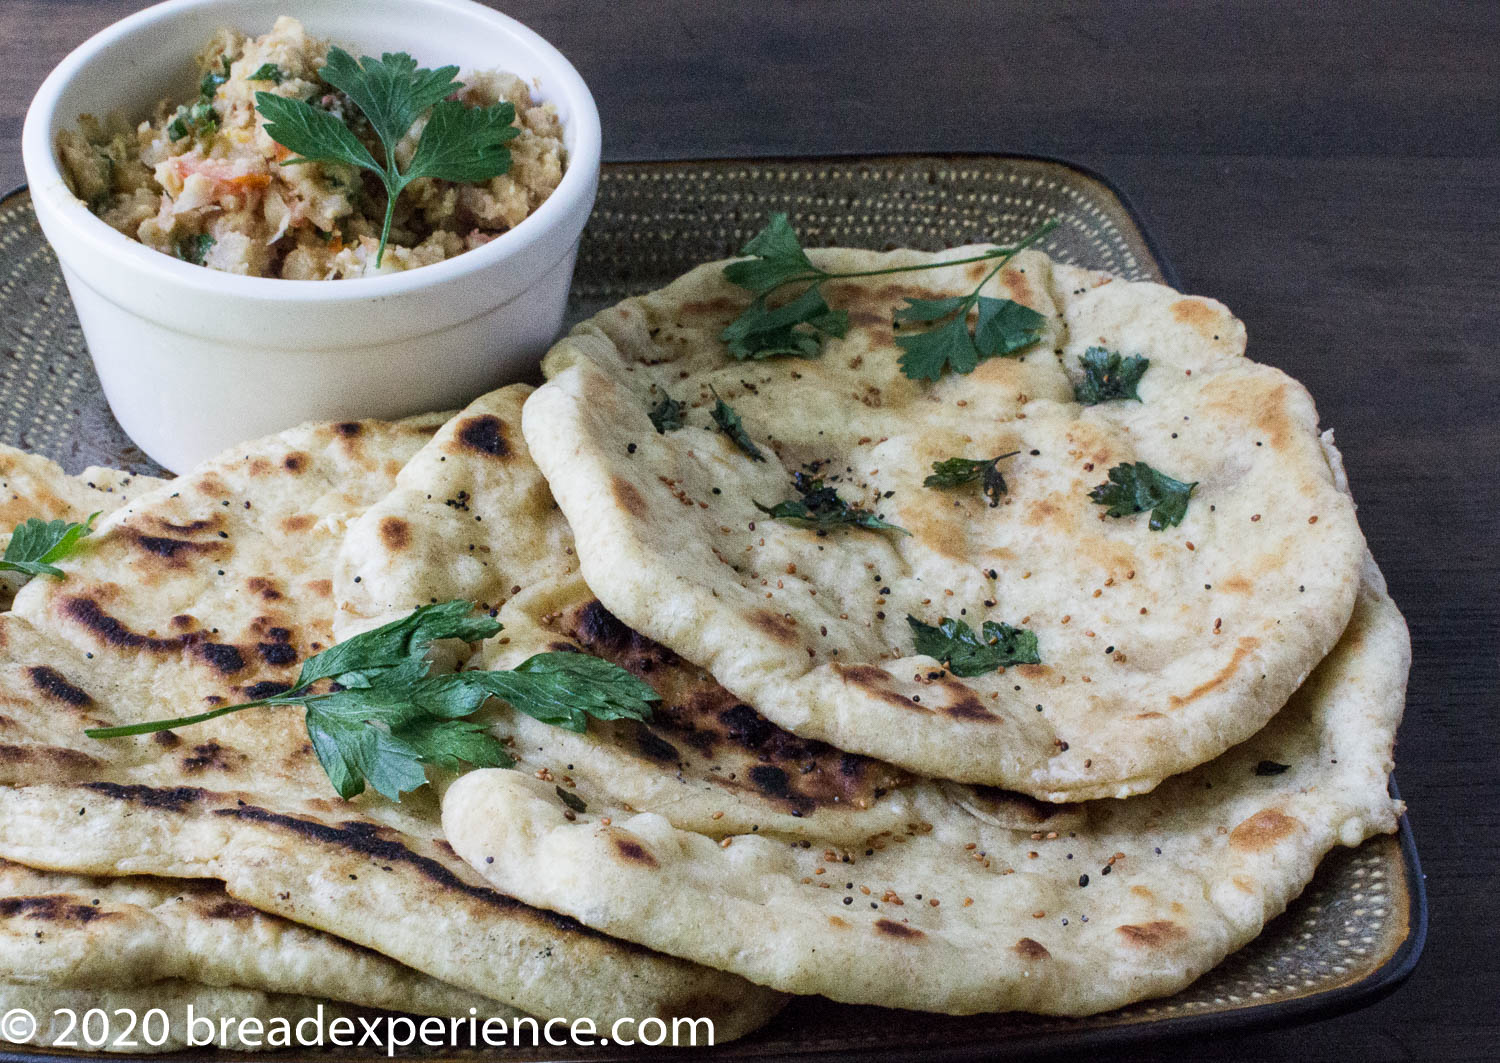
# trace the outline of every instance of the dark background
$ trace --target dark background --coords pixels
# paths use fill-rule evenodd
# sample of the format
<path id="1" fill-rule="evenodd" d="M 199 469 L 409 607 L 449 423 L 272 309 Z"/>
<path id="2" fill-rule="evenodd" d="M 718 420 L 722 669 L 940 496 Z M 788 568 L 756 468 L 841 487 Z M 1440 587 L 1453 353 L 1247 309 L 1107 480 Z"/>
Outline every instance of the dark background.
<path id="1" fill-rule="evenodd" d="M 606 159 L 921 151 L 1020 152 L 1064 156 L 1108 175 L 1134 202 L 1188 291 L 1219 297 L 1248 323 L 1251 356 L 1286 369 L 1309 386 L 1343 450 L 1368 539 L 1412 628 L 1415 658 L 1398 772 L 1428 878 L 1432 920 L 1425 960 L 1405 988 L 1372 1008 L 1307 1027 L 1110 1054 L 1120 1060 L 1166 1056 L 1236 1060 L 1500 1059 L 1500 790 L 1500 603 L 1497 599 L 1500 483 L 1500 3 L 1038 3 L 689 0 L 596 3 L 505 0 L 502 6 L 564 50 L 593 88 L 603 117 Z M 0 191 L 23 181 L 18 142 L 25 108 L 47 70 L 87 35 L 145 4 L 136 0 L 0 0 Z"/>

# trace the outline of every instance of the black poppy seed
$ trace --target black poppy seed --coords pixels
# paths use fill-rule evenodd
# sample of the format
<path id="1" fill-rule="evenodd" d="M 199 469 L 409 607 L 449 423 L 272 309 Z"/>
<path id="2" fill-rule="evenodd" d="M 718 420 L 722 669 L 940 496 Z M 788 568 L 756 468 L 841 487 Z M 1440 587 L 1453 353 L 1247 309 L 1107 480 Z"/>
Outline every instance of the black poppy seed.
<path id="1" fill-rule="evenodd" d="M 493 856 L 487 856 L 485 861 L 487 864 L 491 864 L 495 861 Z"/>
<path id="2" fill-rule="evenodd" d="M 1105 865 L 1101 870 L 1100 875 L 1109 875 L 1111 872 L 1111 865 Z"/>
<path id="3" fill-rule="evenodd" d="M 1074 854 L 1070 853 L 1066 853 L 1066 859 L 1071 860 L 1074 858 Z"/>
<path id="4" fill-rule="evenodd" d="M 1061 919 L 1061 925 L 1065 926 L 1068 925 L 1068 919 L 1065 917 Z"/>
<path id="5" fill-rule="evenodd" d="M 1086 873 L 1079 876 L 1078 883 L 1079 887 L 1087 887 L 1089 883 L 1089 877 Z"/>
<path id="6" fill-rule="evenodd" d="M 1039 456 L 1041 452 L 1038 450 L 1034 449 L 1029 452 L 1031 456 Z"/>
<path id="7" fill-rule="evenodd" d="M 1106 655 L 1114 653 L 1115 648 L 1112 644 L 1111 646 L 1106 647 L 1104 651 Z"/>
<path id="8" fill-rule="evenodd" d="M 872 910 L 878 910 L 878 904 L 874 902 L 870 902 L 870 906 Z"/>
<path id="9" fill-rule="evenodd" d="M 846 897 L 842 899 L 845 905 L 851 905 L 853 901 L 853 897 Z"/>
<path id="10" fill-rule="evenodd" d="M 628 454 L 634 454 L 637 450 L 637 444 L 633 443 L 629 443 L 626 449 Z"/>
<path id="11" fill-rule="evenodd" d="M 1160 855 L 1162 851 L 1160 847 L 1155 847 L 1153 851 L 1156 855 Z"/>
<path id="12" fill-rule="evenodd" d="M 1081 921 L 1086 923 L 1090 920 L 1087 915 L 1080 916 Z"/>
<path id="13" fill-rule="evenodd" d="M 1036 711 L 1041 712 L 1043 711 L 1043 705 L 1038 704 L 1034 707 Z M 1016 689 L 1020 689 L 1018 686 Z"/>

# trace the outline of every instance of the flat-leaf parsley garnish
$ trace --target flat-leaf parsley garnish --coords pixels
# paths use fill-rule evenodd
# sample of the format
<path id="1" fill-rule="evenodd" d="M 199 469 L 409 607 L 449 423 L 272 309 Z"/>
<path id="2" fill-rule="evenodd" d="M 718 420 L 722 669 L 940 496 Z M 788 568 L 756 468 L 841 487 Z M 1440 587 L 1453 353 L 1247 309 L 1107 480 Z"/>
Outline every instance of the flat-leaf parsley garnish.
<path id="1" fill-rule="evenodd" d="M 684 418 L 685 407 L 683 403 L 673 399 L 668 395 L 664 395 L 663 399 L 648 411 L 648 415 L 658 434 L 679 430 L 684 426 Z"/>
<path id="2" fill-rule="evenodd" d="M 1198 482 L 1186 483 L 1165 475 L 1144 462 L 1116 464 L 1108 473 L 1109 482 L 1097 486 L 1090 493 L 1090 498 L 1096 503 L 1108 506 L 1107 516 L 1117 518 L 1151 510 L 1149 529 L 1159 530 L 1180 524 L 1186 512 L 1189 500 Z"/>
<path id="3" fill-rule="evenodd" d="M 408 53 L 386 53 L 379 59 L 354 56 L 333 46 L 321 71 L 323 81 L 346 94 L 368 121 L 383 147 L 384 160 L 379 161 L 340 118 L 307 102 L 262 91 L 256 93 L 256 108 L 266 121 L 264 129 L 273 140 L 297 154 L 282 165 L 312 162 L 338 162 L 369 170 L 379 178 L 388 196 L 376 261 L 378 267 L 389 239 L 395 202 L 407 185 L 422 177 L 458 182 L 479 182 L 507 173 L 512 159 L 505 143 L 517 135 L 514 105 L 506 101 L 485 107 L 471 107 L 448 97 L 463 87 L 456 79 L 458 66 L 422 70 Z M 425 113 L 428 117 L 415 150 L 404 171 L 398 165 L 395 153 L 398 144 Z"/>
<path id="4" fill-rule="evenodd" d="M 745 430 L 741 419 L 736 411 L 713 391 L 716 400 L 715 405 L 710 412 L 713 420 L 720 430 L 744 453 L 755 461 L 762 462 L 766 460 L 762 452 Z"/>
<path id="5" fill-rule="evenodd" d="M 985 620 L 978 636 L 965 621 L 945 616 L 935 627 L 908 614 L 907 621 L 914 635 L 916 652 L 933 658 L 944 664 L 953 675 L 966 678 L 982 675 L 1007 666 L 1040 663 L 1037 636 L 1031 630 Z"/>
<path id="6" fill-rule="evenodd" d="M 334 788 L 345 800 L 359 795 L 368 784 L 391 800 L 426 783 L 425 764 L 454 768 L 464 763 L 486 767 L 510 766 L 513 762 L 484 724 L 468 718 L 492 696 L 543 722 L 582 733 L 589 719 L 647 719 L 658 694 L 634 676 L 610 662 L 578 652 L 542 652 L 509 670 L 431 675 L 427 652 L 435 640 L 480 641 L 501 631 L 501 624 L 485 616 L 473 616 L 471 602 L 458 600 L 422 607 L 405 617 L 346 640 L 306 660 L 292 688 L 280 694 L 187 717 L 84 731 L 91 738 L 108 739 L 178 728 L 257 707 L 303 705 L 307 731 L 314 750 Z"/>
<path id="7" fill-rule="evenodd" d="M 280 85 L 284 79 L 284 74 L 277 64 L 270 62 L 265 62 L 247 77 L 248 81 L 266 81 Z"/>
<path id="8" fill-rule="evenodd" d="M 35 518 L 29 518 L 15 528 L 0 561 L 0 571 L 8 570 L 33 575 L 47 575 L 62 578 L 66 575 L 52 564 L 74 553 L 81 539 L 91 533 L 93 521 L 101 514 L 97 510 L 81 523 L 55 520 L 48 522 Z"/>
<path id="9" fill-rule="evenodd" d="M 847 311 L 830 307 L 822 293 L 822 285 L 829 280 L 868 277 L 920 271 L 1009 257 L 1028 244 L 995 248 L 981 254 L 960 259 L 859 271 L 827 271 L 814 264 L 806 253 L 785 213 L 774 213 L 765 227 L 743 247 L 742 254 L 748 257 L 725 266 L 724 275 L 729 282 L 750 291 L 754 297 L 750 305 L 720 333 L 731 356 L 739 360 L 757 360 L 777 356 L 815 357 L 826 338 L 841 338 L 847 333 L 849 322 Z M 773 307 L 768 304 L 769 297 L 784 286 L 807 284 L 796 296 Z M 1027 239 L 1034 242 L 1041 232 Z"/>
<path id="10" fill-rule="evenodd" d="M 1053 218 L 1031 232 L 1003 255 L 968 295 L 929 299 L 910 298 L 893 313 L 895 327 L 912 324 L 935 325 L 925 331 L 900 335 L 895 341 L 903 351 L 899 364 L 904 374 L 911 379 L 937 381 L 946 368 L 961 374 L 971 373 L 980 362 L 993 357 L 1014 356 L 1039 341 L 1046 322 L 1045 316 L 1013 300 L 979 295 L 980 291 L 1016 254 L 1037 242 L 1059 224 Z M 977 313 L 972 331 L 969 322 L 970 311 Z"/>
<path id="11" fill-rule="evenodd" d="M 1094 405 L 1113 400 L 1130 399 L 1141 401 L 1137 391 L 1138 384 L 1149 366 L 1149 359 L 1141 356 L 1123 357 L 1119 354 L 1098 346 L 1091 346 L 1079 357 L 1086 376 L 1074 388 L 1076 401 L 1084 405 Z"/>
<path id="12" fill-rule="evenodd" d="M 803 472 L 796 472 L 793 479 L 793 485 L 800 497 L 768 506 L 755 502 L 756 508 L 779 521 L 814 528 L 822 532 L 835 527 L 850 526 L 876 530 L 888 530 L 910 535 L 907 530 L 883 520 L 871 511 L 853 506 L 838 496 L 836 490 L 820 479 Z"/>
<path id="13" fill-rule="evenodd" d="M 992 508 L 999 505 L 999 500 L 1007 491 L 1007 484 L 997 464 L 1002 460 L 1017 455 L 1020 451 L 1013 451 L 987 459 L 972 459 L 956 457 L 932 463 L 933 473 L 924 479 L 924 486 L 931 488 L 953 488 L 980 481 L 983 493 L 989 501 Z"/>

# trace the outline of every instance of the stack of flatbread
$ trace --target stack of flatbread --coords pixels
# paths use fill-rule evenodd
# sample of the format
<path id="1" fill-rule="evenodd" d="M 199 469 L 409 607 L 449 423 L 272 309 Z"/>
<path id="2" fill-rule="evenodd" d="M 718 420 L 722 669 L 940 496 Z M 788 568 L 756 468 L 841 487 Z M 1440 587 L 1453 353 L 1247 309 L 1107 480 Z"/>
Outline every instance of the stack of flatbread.
<path id="1" fill-rule="evenodd" d="M 901 301 L 968 294 L 987 264 L 830 282 L 823 293 L 852 323 L 817 356 L 736 361 L 719 335 L 749 300 L 715 262 L 582 324 L 545 358 L 546 385 L 501 388 L 455 415 L 303 427 L 240 447 L 167 484 L 91 470 L 79 479 L 15 451 L 0 454 L 4 520 L 103 517 L 61 578 L 33 577 L 0 624 L 0 1003 L 198 1001 L 204 1009 L 297 1017 L 322 1000 L 429 1015 L 709 1016 L 721 1041 L 755 1029 L 791 994 L 956 1014 L 1013 1009 L 1078 1016 L 1177 991 L 1254 936 L 1304 888 L 1325 852 L 1395 828 L 1400 809 L 1386 790 L 1409 661 L 1408 633 L 1367 553 L 1336 452 L 1300 384 L 1244 357 L 1245 329 L 1220 303 L 1058 264 L 1026 251 L 989 283 L 1046 318 L 1039 343 L 931 382 L 903 375 L 890 317 Z M 627 668 L 661 694 L 650 721 L 593 721 L 580 735 L 491 703 L 482 711 L 516 767 L 440 773 L 402 801 L 338 798 L 314 757 L 298 707 L 256 710 L 154 735 L 97 742 L 83 728 L 171 718 L 288 689 L 305 657 L 423 605 L 461 597 L 499 618 L 504 630 L 442 666 L 506 669 L 541 651 L 580 650 Z M 1005 625 L 1035 634 L 1035 661 L 979 670 L 917 652 L 918 624 Z M 1149 513 L 1110 517 L 1089 493 L 1124 463 L 1145 463 L 1195 487 L 1180 524 L 1152 528 Z M 765 512 L 796 496 L 799 473 L 901 530 L 788 522 Z M 1150 359 L 1134 398 L 1082 405 L 1075 392 L 1090 347 Z M 1003 455 L 1004 493 L 924 485 L 936 462 Z M 931 254 L 814 251 L 821 268 L 846 272 L 933 262 Z M 760 459 L 714 425 L 719 400 L 732 405 Z M 649 414 L 669 399 L 683 405 L 660 429 Z"/>

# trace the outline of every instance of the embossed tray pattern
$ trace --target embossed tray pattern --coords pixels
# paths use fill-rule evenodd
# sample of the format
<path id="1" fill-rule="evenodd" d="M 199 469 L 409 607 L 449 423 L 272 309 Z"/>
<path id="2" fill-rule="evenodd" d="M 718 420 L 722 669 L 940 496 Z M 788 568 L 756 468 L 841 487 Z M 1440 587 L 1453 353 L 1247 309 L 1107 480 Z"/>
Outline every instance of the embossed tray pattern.
<path id="1" fill-rule="evenodd" d="M 1012 239 L 1054 215 L 1062 222 L 1041 246 L 1055 257 L 1134 279 L 1173 282 L 1173 275 L 1120 195 L 1100 178 L 1058 161 L 1004 156 L 897 156 L 885 157 L 606 164 L 595 209 L 581 246 L 569 315 L 574 322 L 626 296 L 661 286 L 700 262 L 732 254 L 775 210 L 787 211 L 808 244 L 939 249 L 969 242 Z M 735 1058 L 782 1058 L 806 1055 L 919 1056 L 926 1059 L 1020 1056 L 1245 1025 L 1279 1024 L 1356 1007 L 1396 987 L 1415 965 L 1426 932 L 1425 896 L 1410 831 L 1403 818 L 1401 834 L 1330 854 L 1305 893 L 1256 940 L 1181 993 L 1090 1018 L 1071 1020 L 1009 1014 L 954 1018 L 839 1005 L 817 998 L 797 999 L 763 1031 L 714 1053 Z M 103 398 L 56 263 L 22 190 L 0 201 L 0 439 L 49 456 L 74 471 L 90 463 L 147 472 L 160 472 L 118 429 Z M 631 1058 L 617 1049 L 569 1052 L 567 1058 Z M 0 1059 L 58 1059 L 54 1052 L 6 1053 Z M 508 1050 L 507 1058 L 543 1058 Z"/>

